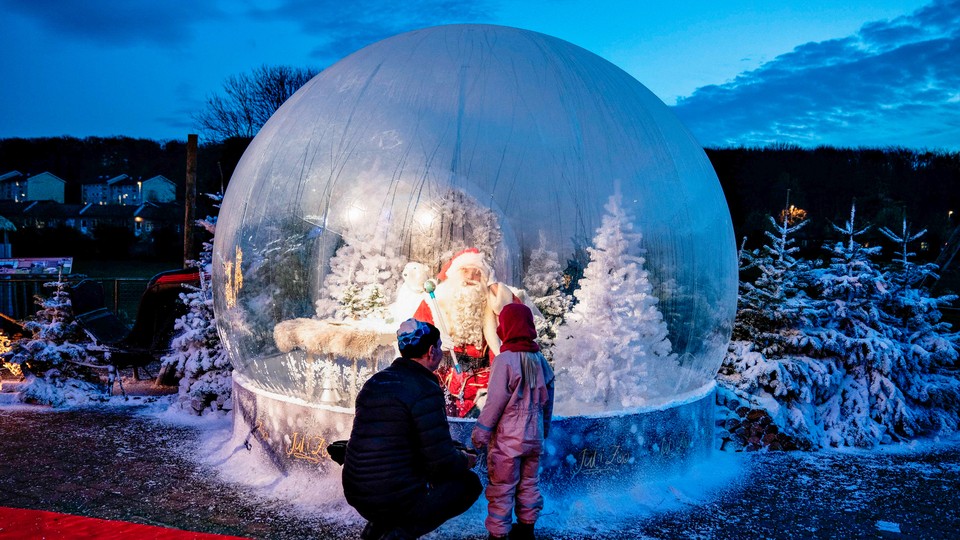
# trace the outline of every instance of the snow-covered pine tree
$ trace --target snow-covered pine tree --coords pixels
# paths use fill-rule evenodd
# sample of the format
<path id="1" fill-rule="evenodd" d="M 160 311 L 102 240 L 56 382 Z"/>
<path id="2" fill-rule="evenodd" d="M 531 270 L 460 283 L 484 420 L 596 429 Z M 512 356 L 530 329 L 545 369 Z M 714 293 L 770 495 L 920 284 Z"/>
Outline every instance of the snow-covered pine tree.
<path id="1" fill-rule="evenodd" d="M 786 218 L 779 224 L 772 216 L 768 218 L 772 230 L 764 231 L 768 241 L 759 251 L 747 252 L 741 249 L 741 272 L 752 270 L 759 273 L 753 283 L 741 281 L 741 290 L 738 300 L 738 309 L 734 329 L 734 339 L 748 339 L 755 344 L 758 351 L 766 355 L 781 355 L 787 342 L 797 341 L 797 329 L 802 318 L 810 309 L 809 300 L 802 290 L 803 277 L 809 269 L 808 262 L 794 258 L 798 248 L 794 246 L 794 234 L 809 222 L 803 221 L 791 226 Z"/>
<path id="2" fill-rule="evenodd" d="M 191 262 L 200 270 L 201 286 L 186 293 L 181 293 L 180 298 L 189 308 L 188 312 L 175 322 L 175 335 L 171 342 L 171 353 L 161 358 L 163 367 L 171 367 L 180 378 L 178 395 L 172 407 L 200 415 L 208 412 L 232 409 L 232 366 L 217 333 L 211 285 L 209 279 L 213 245 L 211 239 L 203 243 L 200 260 Z M 196 223 L 214 236 L 216 227 L 216 217 L 209 217 Z M 217 201 L 222 200 L 222 195 L 209 195 Z"/>
<path id="3" fill-rule="evenodd" d="M 795 257 L 794 234 L 804 226 L 805 220 L 791 225 L 785 212 L 780 222 L 770 217 L 771 231 L 766 232 L 767 243 L 760 249 L 747 251 L 742 243 L 738 259 L 741 275 L 738 309 L 733 337 L 717 377 L 721 390 L 736 397 L 720 401 L 748 404 L 767 411 L 777 428 L 777 434 L 784 433 L 802 446 L 821 437 L 816 420 L 815 407 L 822 390 L 830 387 L 839 374 L 833 362 L 809 357 L 803 351 L 816 350 L 818 342 L 803 331 L 813 309 L 811 301 L 801 288 L 810 265 L 807 261 Z M 753 282 L 743 279 L 747 273 L 757 276 Z M 739 428 L 742 422 L 738 420 L 733 424 Z M 765 428 L 767 434 L 774 432 L 771 428 Z M 762 445 L 758 439 L 754 446 Z"/>
<path id="4" fill-rule="evenodd" d="M 557 252 L 547 250 L 545 236 L 541 231 L 539 247 L 532 252 L 523 283 L 525 290 L 543 316 L 534 316 L 538 334 L 538 342 L 545 357 L 552 362 L 552 349 L 556 339 L 557 332 L 572 304 L 572 298 L 563 291 L 563 275 Z"/>
<path id="5" fill-rule="evenodd" d="M 851 208 L 850 218 L 843 227 L 833 226 L 844 238 L 827 248 L 833 253 L 828 267 L 816 272 L 816 286 L 819 291 L 817 327 L 809 332 L 820 340 L 823 356 L 833 359 L 844 372 L 838 386 L 819 408 L 818 415 L 824 431 L 823 443 L 832 445 L 869 446 L 913 435 L 915 422 L 910 413 L 903 394 L 894 380 L 893 370 L 906 368 L 903 351 L 898 342 L 898 330 L 889 324 L 891 318 L 882 310 L 891 286 L 872 259 L 880 250 L 880 246 L 866 247 L 856 239 L 870 228 L 857 229 L 855 224 L 856 208 L 854 203 Z"/>
<path id="6" fill-rule="evenodd" d="M 593 247 L 588 248 L 590 259 L 575 295 L 577 303 L 559 329 L 554 349 L 554 360 L 558 373 L 557 379 L 558 413 L 568 414 L 590 411 L 626 409 L 643 405 L 645 401 L 646 379 L 650 368 L 660 364 L 674 365 L 676 361 L 667 335 L 668 331 L 647 273 L 640 243 L 642 234 L 635 232 L 632 218 L 622 207 L 622 196 L 618 191 L 608 201 L 604 217 L 594 239 Z"/>
<path id="7" fill-rule="evenodd" d="M 56 281 L 44 283 L 44 287 L 50 291 L 49 296 L 36 296 L 35 300 L 40 309 L 33 318 L 23 323 L 25 335 L 12 343 L 9 351 L 3 355 L 6 362 L 17 365 L 27 380 L 24 398 L 30 401 L 58 406 L 70 402 L 87 401 L 91 395 L 102 393 L 98 374 L 90 367 L 98 361 L 89 354 L 87 347 L 93 343 L 74 319 L 71 300 L 61 273 Z"/>
<path id="8" fill-rule="evenodd" d="M 923 236 L 927 230 L 911 233 L 905 216 L 901 232 L 895 233 L 887 228 L 881 228 L 880 232 L 897 244 L 897 252 L 891 268 L 886 273 L 886 278 L 893 286 L 882 308 L 897 322 L 905 368 L 894 370 L 893 378 L 908 399 L 913 418 L 918 428 L 925 431 L 954 431 L 960 428 L 960 380 L 949 370 L 957 363 L 960 346 L 960 336 L 951 332 L 950 325 L 942 320 L 941 307 L 949 305 L 958 298 L 954 295 L 932 296 L 924 284 L 928 279 L 937 280 L 937 265 L 931 263 L 917 264 L 910 258 L 915 256 L 908 245 Z"/>

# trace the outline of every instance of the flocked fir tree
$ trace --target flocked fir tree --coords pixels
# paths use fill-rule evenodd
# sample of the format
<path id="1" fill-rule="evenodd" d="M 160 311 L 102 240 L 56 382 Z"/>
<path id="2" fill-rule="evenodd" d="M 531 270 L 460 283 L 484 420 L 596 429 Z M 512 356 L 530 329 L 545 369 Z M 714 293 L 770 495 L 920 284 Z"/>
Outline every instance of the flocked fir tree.
<path id="1" fill-rule="evenodd" d="M 817 306 L 817 324 L 809 332 L 824 359 L 832 359 L 842 371 L 838 387 L 819 408 L 818 420 L 823 430 L 823 442 L 832 445 L 869 446 L 902 438 L 914 434 L 914 423 L 902 393 L 894 379 L 893 370 L 909 369 L 898 341 L 898 332 L 891 319 L 882 309 L 890 290 L 890 285 L 873 258 L 881 251 L 879 246 L 868 247 L 857 241 L 870 227 L 857 229 L 855 203 L 851 208 L 850 217 L 843 227 L 833 226 L 843 239 L 827 247 L 832 255 L 827 267 L 816 272 Z"/>
<path id="2" fill-rule="evenodd" d="M 175 335 L 171 343 L 171 352 L 161 359 L 163 366 L 172 368 L 180 378 L 178 395 L 172 407 L 197 414 L 232 409 L 232 366 L 217 333 L 211 286 L 209 276 L 213 250 L 212 239 L 203 243 L 200 260 L 191 263 L 200 270 L 200 286 L 180 295 L 181 300 L 188 306 L 188 312 L 174 322 Z M 196 222 L 212 235 L 216 232 L 216 216 Z M 223 196 L 210 196 L 218 202 Z"/>
<path id="3" fill-rule="evenodd" d="M 806 313 L 810 310 L 809 300 L 803 290 L 804 276 L 809 267 L 806 261 L 796 258 L 795 233 L 803 228 L 809 222 L 803 221 L 791 226 L 785 217 L 780 223 L 770 216 L 771 231 L 764 231 L 768 241 L 760 250 L 751 252 L 740 249 L 741 272 L 752 271 L 758 275 L 753 282 L 741 282 L 737 316 L 733 335 L 734 339 L 748 338 L 759 347 L 760 352 L 769 355 L 780 355 L 788 342 L 796 341 L 796 331 Z"/>
<path id="4" fill-rule="evenodd" d="M 858 239 L 868 230 L 855 228 L 855 205 L 844 227 L 835 227 L 843 239 L 829 246 L 832 256 L 827 267 L 804 271 L 802 260 L 793 265 L 782 250 L 790 233 L 787 222 L 779 225 L 764 252 L 744 252 L 742 268 L 752 268 L 759 278 L 742 286 L 735 336 L 718 377 L 720 403 L 752 406 L 773 417 L 774 423 L 802 443 L 823 446 L 868 446 L 910 438 L 921 433 L 951 432 L 959 428 L 960 386 L 953 371 L 958 357 L 958 338 L 941 319 L 940 307 L 954 300 L 953 296 L 933 297 L 922 286 L 925 278 L 935 278 L 935 266 L 914 264 L 908 245 L 924 233 L 911 233 L 905 223 L 900 234 L 881 228 L 881 232 L 896 243 L 899 250 L 891 268 L 884 273 L 873 260 L 881 248 L 864 246 Z M 741 432 L 746 420 L 726 420 Z M 756 294 L 761 290 L 785 291 L 790 294 Z M 814 298 L 803 294 L 806 287 Z"/>
<path id="5" fill-rule="evenodd" d="M 667 334 L 667 327 L 659 310 L 642 254 L 641 234 L 635 231 L 631 216 L 623 208 L 621 195 L 617 193 L 610 198 L 592 246 L 587 248 L 590 258 L 575 295 L 577 303 L 559 329 L 553 352 L 557 372 L 558 412 L 565 414 L 596 410 L 613 410 L 633 408 L 644 404 L 649 370 L 656 365 L 675 365 L 676 361 Z"/>
<path id="6" fill-rule="evenodd" d="M 952 431 L 960 428 L 960 381 L 953 370 L 957 363 L 960 346 L 960 336 L 951 332 L 950 325 L 942 320 L 941 307 L 948 306 L 957 299 L 957 295 L 932 296 L 924 284 L 939 279 L 937 266 L 932 263 L 918 264 L 911 259 L 916 255 L 910 249 L 910 244 L 923 236 L 927 230 L 911 233 L 905 216 L 901 231 L 897 234 L 885 227 L 879 231 L 897 245 L 896 257 L 885 276 L 892 287 L 882 307 L 894 320 L 897 326 L 905 369 L 895 369 L 892 376 L 909 401 L 913 420 L 919 429 L 927 431 Z"/>
<path id="7" fill-rule="evenodd" d="M 27 380 L 27 385 L 23 391 L 25 400 L 57 406 L 72 403 L 85 402 L 103 393 L 99 375 L 94 368 L 100 363 L 87 349 L 94 343 L 74 319 L 66 281 L 59 274 L 57 281 L 45 283 L 44 287 L 50 291 L 49 296 L 38 296 L 34 299 L 40 307 L 33 318 L 23 323 L 25 335 L 12 343 L 8 352 L 3 355 L 5 362 L 17 365 Z"/>
<path id="8" fill-rule="evenodd" d="M 386 291 L 395 291 L 404 262 L 398 251 L 399 241 L 394 234 L 390 233 L 389 220 L 386 215 L 374 220 L 357 220 L 349 231 L 345 231 L 343 241 L 329 262 L 330 268 L 324 280 L 325 296 L 316 302 L 316 315 L 322 318 L 332 317 L 357 320 L 369 317 L 385 318 L 387 305 L 394 300 L 387 297 Z"/>
<path id="9" fill-rule="evenodd" d="M 741 276 L 737 314 L 732 338 L 717 378 L 719 386 L 718 401 L 732 405 L 728 414 L 744 406 L 754 406 L 772 417 L 776 429 L 764 425 L 761 431 L 736 418 L 727 418 L 729 436 L 738 438 L 741 445 L 756 448 L 762 446 L 762 437 L 767 437 L 767 445 L 776 448 L 798 444 L 802 446 L 819 437 L 820 429 L 815 420 L 817 403 L 825 397 L 820 393 L 832 387 L 838 373 L 831 359 L 826 361 L 806 355 L 812 342 L 805 332 L 814 310 L 812 301 L 803 290 L 810 267 L 809 262 L 797 257 L 794 234 L 806 225 L 806 221 L 790 222 L 785 211 L 780 221 L 770 218 L 771 230 L 766 232 L 767 243 L 759 250 L 748 251 L 742 245 L 738 257 Z M 748 273 L 756 276 L 753 282 L 742 278 Z M 779 437 L 781 432 L 789 438 Z"/>
<path id="10" fill-rule="evenodd" d="M 545 357 L 552 362 L 552 351 L 559 328 L 572 305 L 572 298 L 563 291 L 563 274 L 557 253 L 546 248 L 546 239 L 541 232 L 539 247 L 532 252 L 523 283 L 526 292 L 540 312 L 535 318 L 538 335 L 538 342 Z"/>

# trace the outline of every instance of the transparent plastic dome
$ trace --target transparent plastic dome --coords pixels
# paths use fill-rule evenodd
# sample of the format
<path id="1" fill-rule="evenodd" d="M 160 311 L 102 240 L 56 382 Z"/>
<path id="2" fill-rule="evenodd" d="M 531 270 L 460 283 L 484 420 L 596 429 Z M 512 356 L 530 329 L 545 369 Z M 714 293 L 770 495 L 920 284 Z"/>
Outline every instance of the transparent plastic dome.
<path id="1" fill-rule="evenodd" d="M 450 25 L 409 32 L 370 45 L 321 72 L 283 105 L 252 141 L 232 177 L 222 205 L 215 238 L 213 276 L 219 330 L 237 372 L 257 388 L 306 401 L 348 407 L 364 379 L 394 358 L 395 332 L 401 320 L 412 315 L 419 302 L 432 302 L 422 285 L 462 251 L 471 249 L 485 264 L 484 280 L 508 286 L 513 298 L 539 309 L 538 326 L 557 374 L 559 411 L 597 412 L 668 403 L 711 383 L 721 362 L 735 313 L 737 277 L 732 223 L 718 180 L 700 145 L 657 97 L 621 69 L 582 48 L 546 35 L 513 28 L 482 25 Z"/>

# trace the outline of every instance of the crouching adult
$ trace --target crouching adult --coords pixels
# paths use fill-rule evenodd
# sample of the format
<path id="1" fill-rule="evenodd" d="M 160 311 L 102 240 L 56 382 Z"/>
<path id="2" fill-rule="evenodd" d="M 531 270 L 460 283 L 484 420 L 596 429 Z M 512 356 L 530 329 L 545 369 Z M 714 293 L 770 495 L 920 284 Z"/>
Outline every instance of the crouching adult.
<path id="1" fill-rule="evenodd" d="M 355 418 L 346 453 L 342 476 L 345 498 L 368 522 L 360 537 L 364 539 L 411 539 L 429 533 L 451 518 L 463 513 L 479 498 L 482 488 L 479 478 L 472 470 L 477 457 L 457 447 L 451 437 L 445 411 L 444 396 L 434 372 L 443 359 L 439 330 L 430 324 L 410 319 L 402 323 L 397 333 L 401 356 L 386 369 L 373 375 L 364 385 L 357 397 Z"/>

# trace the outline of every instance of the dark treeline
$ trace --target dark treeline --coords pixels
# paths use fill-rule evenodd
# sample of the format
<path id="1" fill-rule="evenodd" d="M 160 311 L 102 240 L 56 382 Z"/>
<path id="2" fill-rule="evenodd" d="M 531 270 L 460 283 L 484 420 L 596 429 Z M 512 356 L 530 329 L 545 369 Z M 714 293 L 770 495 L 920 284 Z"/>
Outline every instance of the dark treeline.
<path id="1" fill-rule="evenodd" d="M 812 257 L 821 257 L 820 242 L 834 238 L 829 222 L 841 224 L 848 218 L 851 202 L 857 200 L 858 224 L 874 223 L 874 238 L 881 239 L 875 229 L 882 225 L 898 231 L 905 212 L 913 230 L 927 228 L 927 250 L 918 254 L 924 259 L 935 259 L 953 227 L 960 222 L 960 153 L 919 152 L 905 149 L 844 149 L 825 147 L 813 149 L 787 147 L 706 149 L 725 192 L 738 238 L 747 237 L 749 246 L 762 245 L 767 216 L 779 214 L 786 204 L 788 189 L 791 204 L 805 210 L 811 223 L 800 232 Z M 66 202 L 79 202 L 80 184 L 104 176 L 124 174 L 145 179 L 159 173 L 178 184 L 178 198 L 182 199 L 186 162 L 186 140 L 165 142 L 128 138 L 62 138 L 0 139 L 0 174 L 14 170 L 28 175 L 48 171 L 67 181 Z M 250 139 L 240 138 L 200 146 L 198 157 L 198 194 L 216 192 L 227 183 Z M 198 218 L 213 210 L 201 205 Z M 198 197 L 198 204 L 207 205 L 205 198 Z M 885 249 L 885 256 L 892 256 L 893 249 Z M 956 212 L 951 219 L 947 214 L 952 210 Z"/>
<path id="2" fill-rule="evenodd" d="M 934 260 L 954 227 L 960 222 L 960 153 L 920 152 L 902 149 L 842 149 L 826 147 L 811 149 L 781 146 L 766 148 L 707 149 L 707 153 L 717 173 L 728 201 L 738 239 L 747 236 L 749 247 L 764 244 L 763 232 L 768 227 L 767 216 L 776 215 L 785 207 L 789 189 L 789 203 L 806 211 L 810 224 L 801 231 L 797 239 L 806 244 L 809 257 L 823 257 L 822 240 L 836 240 L 830 222 L 841 225 L 848 219 L 852 201 L 856 200 L 858 228 L 870 224 L 875 225 L 866 237 L 868 242 L 882 242 L 886 259 L 893 255 L 893 246 L 887 247 L 877 229 L 885 226 L 899 233 L 905 215 L 913 231 L 929 229 L 924 237 L 926 252 L 915 246 L 922 259 Z"/>

